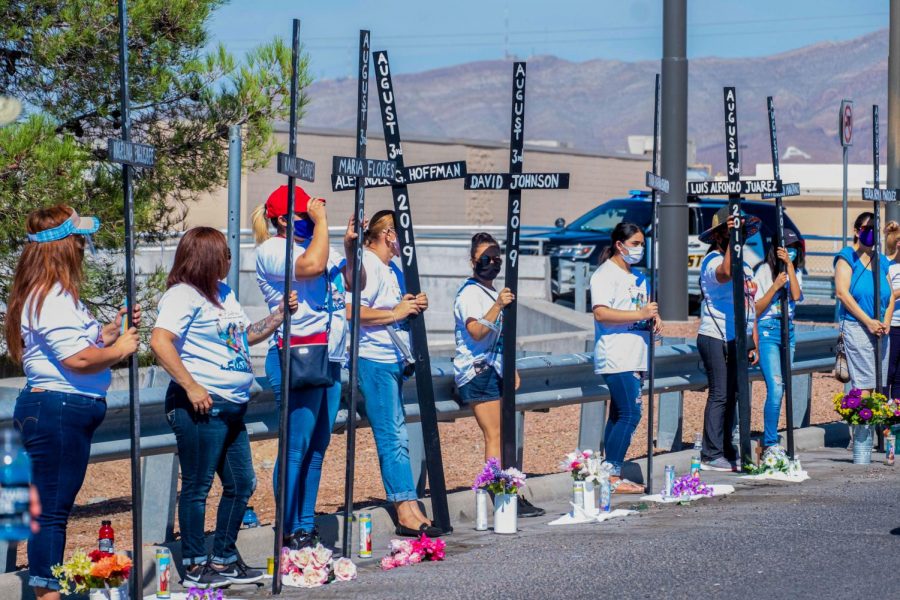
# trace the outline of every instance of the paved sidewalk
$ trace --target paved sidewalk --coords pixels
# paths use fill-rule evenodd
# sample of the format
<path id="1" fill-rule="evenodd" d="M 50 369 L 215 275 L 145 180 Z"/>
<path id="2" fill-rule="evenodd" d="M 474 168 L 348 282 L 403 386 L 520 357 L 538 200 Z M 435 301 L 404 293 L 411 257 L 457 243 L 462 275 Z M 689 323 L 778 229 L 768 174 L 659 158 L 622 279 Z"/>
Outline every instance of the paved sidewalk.
<path id="1" fill-rule="evenodd" d="M 828 449 L 803 453 L 802 460 L 812 479 L 802 484 L 745 481 L 728 474 L 704 474 L 704 481 L 733 484 L 737 489 L 734 495 L 695 502 L 691 505 L 641 506 L 640 514 L 600 524 L 549 527 L 546 523 L 566 511 L 562 503 L 548 507 L 547 517 L 520 521 L 522 531 L 514 537 L 474 531 L 471 523 L 458 523 L 455 534 L 448 537 L 447 559 L 441 563 L 429 563 L 382 572 L 374 561 L 360 563 L 360 579 L 351 583 L 339 583 L 312 590 L 285 588 L 287 598 L 542 598 L 695 598 L 709 596 L 720 598 L 813 598 L 817 599 L 892 598 L 900 596 L 900 467 L 885 467 L 879 454 L 871 466 L 853 466 L 847 449 Z M 263 590 L 247 593 L 235 586 L 227 595 L 251 598 L 269 595 Z M 639 505 L 635 497 L 621 497 L 620 506 Z M 376 558 L 386 550 L 378 548 Z"/>

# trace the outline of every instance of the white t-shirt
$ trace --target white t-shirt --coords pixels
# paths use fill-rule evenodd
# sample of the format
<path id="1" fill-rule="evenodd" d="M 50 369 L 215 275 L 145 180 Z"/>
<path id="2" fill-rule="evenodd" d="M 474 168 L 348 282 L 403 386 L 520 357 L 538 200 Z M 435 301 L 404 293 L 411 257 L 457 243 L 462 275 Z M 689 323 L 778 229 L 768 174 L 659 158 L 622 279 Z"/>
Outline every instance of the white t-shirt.
<path id="1" fill-rule="evenodd" d="M 594 371 L 598 374 L 647 370 L 647 356 L 650 336 L 649 323 L 645 321 L 616 324 L 601 323 L 595 319 Z M 625 271 L 611 260 L 607 260 L 593 274 L 590 281 L 592 306 L 602 306 L 617 310 L 628 311 L 638 311 L 647 304 L 649 296 L 648 283 L 645 275 L 633 270 Z"/>
<path id="2" fill-rule="evenodd" d="M 701 318 L 698 333 L 718 339 L 726 338 L 722 341 L 732 341 L 735 336 L 734 310 L 732 288 L 734 282 L 730 280 L 721 284 L 716 278 L 716 269 L 724 260 L 724 255 L 717 251 L 712 251 L 706 255 L 701 264 L 701 273 L 700 278 L 703 297 L 701 304 Z M 755 289 L 756 285 L 753 281 L 751 269 L 744 263 L 744 281 L 747 333 L 752 332 L 755 315 Z"/>
<path id="3" fill-rule="evenodd" d="M 330 359 L 335 362 L 345 362 L 347 355 L 347 335 L 348 331 L 345 304 L 345 284 L 342 271 L 346 262 L 343 256 L 330 247 L 327 262 L 327 275 L 310 279 L 294 280 L 291 289 L 297 292 L 299 307 L 291 321 L 291 338 L 302 338 L 325 332 L 328 327 L 330 313 L 330 333 L 328 337 Z M 256 254 L 257 282 L 270 309 L 273 313 L 281 303 L 283 296 L 285 257 L 285 240 L 281 237 L 273 237 L 258 246 Z M 293 250 L 295 262 L 307 250 L 296 242 Z M 269 345 L 276 343 L 273 335 Z"/>
<path id="4" fill-rule="evenodd" d="M 70 371 L 61 362 L 90 347 L 103 348 L 102 327 L 87 310 L 81 301 L 77 301 L 59 285 L 55 284 L 46 296 L 38 315 L 33 315 L 31 300 L 26 302 L 21 317 L 21 332 L 24 344 L 23 366 L 29 386 L 51 391 L 77 394 L 98 398 L 105 397 L 111 381 L 111 370 L 107 369 L 95 374 L 81 374 Z"/>
<path id="5" fill-rule="evenodd" d="M 893 261 L 891 261 L 888 271 L 888 275 L 891 285 L 892 290 L 900 289 L 900 263 Z M 896 326 L 900 327 L 900 307 L 896 307 L 891 322 L 891 327 Z"/>
<path id="6" fill-rule="evenodd" d="M 361 306 L 382 310 L 390 310 L 400 302 L 405 291 L 405 287 L 401 268 L 393 261 L 385 265 L 378 256 L 369 250 L 363 252 L 363 264 L 366 275 L 366 285 L 361 294 Z M 394 327 L 399 338 L 411 351 L 408 321 L 405 320 L 394 325 L 360 326 L 359 357 L 383 363 L 399 363 L 403 358 L 403 354 L 397 347 L 387 331 L 387 327 Z"/>
<path id="7" fill-rule="evenodd" d="M 502 311 L 494 323 L 495 329 L 480 340 L 474 340 L 465 325 L 468 319 L 482 319 L 495 303 L 498 293 L 485 287 L 472 279 L 468 279 L 458 290 L 454 304 L 455 332 L 456 351 L 453 360 L 456 386 L 461 387 L 476 377 L 475 364 L 481 362 L 493 368 L 502 377 Z"/>
<path id="8" fill-rule="evenodd" d="M 761 300 L 773 285 L 773 278 L 771 268 L 768 263 L 765 262 L 760 265 L 755 274 L 753 280 L 756 285 L 755 301 Z M 765 311 L 759 315 L 758 321 L 781 318 L 781 307 L 780 292 L 777 292 L 769 305 Z M 789 308 L 789 320 L 793 320 L 795 313 L 796 303 L 793 299 L 790 293 L 790 278 L 783 290 L 788 294 Z M 796 276 L 801 288 L 801 301 L 803 300 L 802 291 L 802 273 L 797 271 Z"/>
<path id="9" fill-rule="evenodd" d="M 250 390 L 254 377 L 251 366 L 246 330 L 252 324 L 232 291 L 225 283 L 219 282 L 219 293 L 221 307 L 217 307 L 190 285 L 178 284 L 168 289 L 159 301 L 157 319 L 154 327 L 164 329 L 176 335 L 175 346 L 185 367 L 195 380 L 209 392 L 235 403 L 249 402 Z"/>

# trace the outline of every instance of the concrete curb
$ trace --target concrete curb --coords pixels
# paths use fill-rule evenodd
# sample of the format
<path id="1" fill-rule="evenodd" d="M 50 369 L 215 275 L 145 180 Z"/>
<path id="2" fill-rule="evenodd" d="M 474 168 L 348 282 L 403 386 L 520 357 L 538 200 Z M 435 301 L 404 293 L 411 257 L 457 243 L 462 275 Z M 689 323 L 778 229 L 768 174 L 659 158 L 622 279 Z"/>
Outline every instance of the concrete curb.
<path id="1" fill-rule="evenodd" d="M 794 430 L 795 451 L 799 453 L 825 447 L 844 447 L 850 442 L 850 429 L 845 423 L 831 423 Z M 523 494 L 536 505 L 565 499 L 571 495 L 571 478 L 566 472 L 531 478 Z M 273 556 L 274 547 L 273 530 L 270 526 L 241 530 L 238 541 L 239 551 L 250 565 L 265 565 L 267 557 Z M 377 560 L 387 552 L 388 539 L 395 537 L 394 530 L 393 511 L 383 506 L 373 506 L 359 509 L 355 512 L 369 512 L 372 517 L 373 539 L 373 560 Z M 451 520 L 457 528 L 474 520 L 474 495 L 470 489 L 447 494 Z M 30 588 L 26 588 L 27 570 L 0 575 L 0 598 L 7 600 L 30 600 L 34 597 Z M 679 472 L 688 471 L 694 453 L 693 449 L 654 456 L 654 483 L 656 488 L 663 482 L 663 465 L 674 465 Z M 316 517 L 316 524 L 326 545 L 339 547 L 342 539 L 343 522 L 342 514 L 329 514 Z M 147 546 L 144 553 L 145 595 L 155 592 L 155 569 L 152 546 Z M 623 474 L 626 478 L 643 484 L 646 476 L 646 458 L 626 463 Z M 171 542 L 164 545 L 172 551 L 174 564 L 181 564 L 180 542 Z M 431 513 L 430 498 L 421 501 L 428 513 Z M 354 544 L 352 556 L 356 562 L 366 562 L 356 558 L 358 545 Z M 207 540 L 211 548 L 212 537 Z M 353 538 L 358 541 L 357 531 Z"/>

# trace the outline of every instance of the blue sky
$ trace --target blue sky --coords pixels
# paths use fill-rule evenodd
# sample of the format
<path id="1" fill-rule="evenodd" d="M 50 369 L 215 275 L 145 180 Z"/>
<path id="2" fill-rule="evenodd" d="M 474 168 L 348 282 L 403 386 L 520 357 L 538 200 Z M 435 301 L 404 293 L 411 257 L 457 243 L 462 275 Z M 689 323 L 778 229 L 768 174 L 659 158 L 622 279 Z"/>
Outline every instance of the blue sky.
<path id="1" fill-rule="evenodd" d="M 211 37 L 237 55 L 278 35 L 289 40 L 292 17 L 302 18 L 301 38 L 310 54 L 312 73 L 316 79 L 349 76 L 355 71 L 359 28 L 373 30 L 372 50 L 388 49 L 394 72 L 414 72 L 472 61 L 503 58 L 505 52 L 525 58 L 533 55 L 550 54 L 576 61 L 600 58 L 628 61 L 660 59 L 661 53 L 662 0 L 306 0 L 233 0 L 216 12 L 210 25 Z M 888 2 L 884 0 L 688 0 L 688 58 L 711 56 L 733 57 L 769 55 L 818 42 L 850 39 L 888 26 Z"/>

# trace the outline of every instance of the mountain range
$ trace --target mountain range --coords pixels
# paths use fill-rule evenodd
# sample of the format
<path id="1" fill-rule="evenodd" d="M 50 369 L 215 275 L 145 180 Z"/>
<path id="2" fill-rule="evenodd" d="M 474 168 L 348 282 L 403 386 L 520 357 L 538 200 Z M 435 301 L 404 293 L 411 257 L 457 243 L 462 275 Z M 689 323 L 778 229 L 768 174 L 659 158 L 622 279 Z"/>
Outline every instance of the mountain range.
<path id="1" fill-rule="evenodd" d="M 723 171 L 725 159 L 722 87 L 733 86 L 737 88 L 739 139 L 743 171 L 752 176 L 756 163 L 771 162 L 765 98 L 770 95 L 775 99 L 779 146 L 783 162 L 840 163 L 838 112 L 842 98 L 854 99 L 854 147 L 850 150 L 851 163 L 871 163 L 872 104 L 880 104 L 882 161 L 886 156 L 888 30 L 884 29 L 852 40 L 820 43 L 769 56 L 737 59 L 701 58 L 689 60 L 689 113 L 688 136 L 696 145 L 698 163 L 711 165 L 714 173 Z M 615 154 L 628 153 L 627 136 L 652 134 L 654 75 L 661 69 L 658 61 L 625 62 L 599 59 L 575 63 L 552 56 L 538 56 L 527 59 L 526 140 L 552 140 L 575 149 Z M 392 76 L 402 135 L 504 141 L 509 137 L 512 69 L 510 61 L 494 60 L 468 63 L 417 73 Z M 355 129 L 356 79 L 317 80 L 307 89 L 310 101 L 303 119 L 304 126 Z M 373 77 L 370 96 L 369 129 L 382 131 Z"/>

